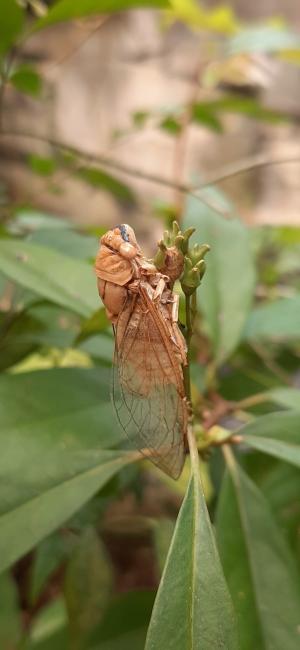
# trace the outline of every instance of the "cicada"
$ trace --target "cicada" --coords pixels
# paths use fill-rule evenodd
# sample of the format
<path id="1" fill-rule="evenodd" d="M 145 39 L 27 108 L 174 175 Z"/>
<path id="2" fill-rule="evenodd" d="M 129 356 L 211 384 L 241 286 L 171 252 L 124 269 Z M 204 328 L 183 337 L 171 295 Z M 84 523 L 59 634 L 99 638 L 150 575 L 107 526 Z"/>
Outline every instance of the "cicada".
<path id="1" fill-rule="evenodd" d="M 184 463 L 188 408 L 184 387 L 183 368 L 187 363 L 185 341 L 178 325 L 178 308 L 179 298 L 173 291 L 174 269 L 170 263 L 170 275 L 159 272 L 154 265 L 145 258 L 137 242 L 133 229 L 128 224 L 121 224 L 106 233 L 101 239 L 95 267 L 97 277 L 99 294 L 106 308 L 107 315 L 113 325 L 115 340 L 115 350 L 113 364 L 112 399 L 119 423 L 134 448 L 138 449 L 162 470 L 175 479 L 179 477 Z"/>

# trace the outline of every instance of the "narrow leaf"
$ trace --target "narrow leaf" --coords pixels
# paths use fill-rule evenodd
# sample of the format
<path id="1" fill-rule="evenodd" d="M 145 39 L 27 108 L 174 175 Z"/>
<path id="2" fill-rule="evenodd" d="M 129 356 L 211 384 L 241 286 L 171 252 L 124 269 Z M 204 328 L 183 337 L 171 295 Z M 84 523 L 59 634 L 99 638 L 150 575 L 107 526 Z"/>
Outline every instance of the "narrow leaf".
<path id="1" fill-rule="evenodd" d="M 34 97 L 38 97 L 42 90 L 42 80 L 39 74 L 32 68 L 24 65 L 19 67 L 10 77 L 10 81 L 17 90 L 23 93 L 30 95 Z"/>
<path id="2" fill-rule="evenodd" d="M 79 233 L 69 229 L 61 229 L 53 227 L 49 229 L 45 228 L 34 231 L 28 238 L 27 240 L 36 244 L 50 248 L 61 253 L 77 259 L 86 260 L 93 259 L 98 246 L 98 240 L 94 237 Z"/>
<path id="3" fill-rule="evenodd" d="M 162 8 L 168 6 L 168 0 L 76 0 L 75 4 L 73 0 L 60 0 L 51 7 L 47 15 L 39 20 L 36 25 L 36 29 L 40 29 L 47 26 L 60 22 L 81 18 L 86 16 L 113 12 L 131 9 L 137 7 L 145 7 Z"/>
<path id="4" fill-rule="evenodd" d="M 72 648 L 80 648 L 89 632 L 101 621 L 110 597 L 113 583 L 112 569 L 105 549 L 95 529 L 89 527 L 84 530 L 72 554 L 67 566 L 64 585 L 64 590 L 72 640 Z"/>
<path id="5" fill-rule="evenodd" d="M 184 228 L 191 226 L 196 227 L 201 233 L 201 240 L 211 245 L 211 252 L 206 256 L 207 272 L 199 289 L 199 301 L 201 310 L 204 316 L 207 330 L 213 344 L 217 362 L 221 363 L 235 348 L 241 337 L 252 302 L 255 280 L 254 262 L 250 248 L 249 235 L 245 226 L 238 219 L 225 219 L 221 217 L 212 209 L 203 206 L 192 196 L 188 201 L 186 213 L 184 219 Z M 223 195 L 215 191 L 205 195 L 218 205 L 224 203 Z"/>
<path id="6" fill-rule="evenodd" d="M 35 173 L 41 176 L 50 176 L 56 171 L 57 165 L 55 158 L 48 158 L 39 156 L 35 154 L 30 154 L 28 157 L 28 164 L 31 170 Z"/>
<path id="7" fill-rule="evenodd" d="M 98 168 L 88 167 L 81 167 L 79 171 L 77 171 L 77 176 L 92 186 L 106 191 L 114 197 L 120 204 L 127 206 L 132 206 L 136 203 L 133 191 L 124 183 L 110 174 Z"/>
<path id="8" fill-rule="evenodd" d="M 59 526 L 75 512 L 120 469 L 133 459 L 132 455 L 109 450 L 109 445 L 115 445 L 119 438 L 119 432 L 112 422 L 111 406 L 109 402 L 109 371 L 80 370 L 73 368 L 1 376 L 0 384 L 0 443 L 2 451 L 0 459 L 0 480 L 1 484 L 0 507 L 0 570 L 4 569 L 29 550 L 39 541 Z"/>
<path id="9" fill-rule="evenodd" d="M 95 279 L 92 268 L 79 260 L 76 260 L 45 247 L 23 241 L 6 239 L 0 241 L 0 269 L 5 275 L 19 284 L 50 300 L 83 316 L 87 316 L 99 306 Z"/>
<path id="10" fill-rule="evenodd" d="M 288 388 L 282 387 L 284 388 L 274 388 L 270 390 L 267 394 L 270 399 L 274 402 L 283 406 L 287 408 L 292 409 L 300 410 L 300 390 L 296 388 Z"/>
<path id="11" fill-rule="evenodd" d="M 147 637 L 146 650 L 191 650 L 212 650 L 219 648 L 233 650 L 237 647 L 234 626 L 233 610 L 220 564 L 213 531 L 210 522 L 202 489 L 198 476 L 193 473 L 178 518 L 163 574 L 154 606 Z"/>
<path id="12" fill-rule="evenodd" d="M 0 13 L 1 17 L 0 24 L 0 53 L 2 54 L 6 52 L 15 42 L 22 29 L 24 21 L 24 12 L 16 1 L 17 0 L 0 0 Z"/>
<path id="13" fill-rule="evenodd" d="M 253 422 L 240 429 L 239 433 L 243 436 L 243 440 L 252 447 L 290 463 L 300 467 L 300 410 L 296 411 L 286 411 L 268 414 L 259 418 Z"/>
<path id="14" fill-rule="evenodd" d="M 228 462 L 230 474 L 225 477 L 217 517 L 217 535 L 222 563 L 238 616 L 241 650 L 281 650 L 285 648 L 296 650 L 299 646 L 299 622 L 300 598 L 296 568 L 287 545 L 271 514 L 268 504 L 260 491 L 235 462 Z"/>
<path id="15" fill-rule="evenodd" d="M 275 300 L 275 301 L 255 308 L 251 313 L 245 327 L 244 338 L 248 340 L 260 340 L 271 339 L 275 341 L 299 339 L 300 323 L 300 295 L 295 295 L 294 297 Z"/>
<path id="16" fill-rule="evenodd" d="M 1 605 L 0 610 L 0 644 L 1 650 L 12 650 L 17 647 L 20 642 L 22 633 L 21 628 L 21 612 L 19 608 L 17 586 L 12 576 L 8 573 L 5 573 L 0 576 L 0 601 Z"/>

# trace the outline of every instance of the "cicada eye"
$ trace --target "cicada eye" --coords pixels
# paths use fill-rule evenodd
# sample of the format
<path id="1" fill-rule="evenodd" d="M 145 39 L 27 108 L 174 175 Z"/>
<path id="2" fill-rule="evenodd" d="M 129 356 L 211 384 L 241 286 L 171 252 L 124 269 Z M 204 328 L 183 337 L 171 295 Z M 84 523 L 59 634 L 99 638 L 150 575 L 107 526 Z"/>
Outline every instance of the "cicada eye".
<path id="1" fill-rule="evenodd" d="M 129 233 L 128 230 L 129 226 L 126 225 L 128 224 L 121 224 L 115 227 L 118 229 L 124 242 L 130 243 Z"/>

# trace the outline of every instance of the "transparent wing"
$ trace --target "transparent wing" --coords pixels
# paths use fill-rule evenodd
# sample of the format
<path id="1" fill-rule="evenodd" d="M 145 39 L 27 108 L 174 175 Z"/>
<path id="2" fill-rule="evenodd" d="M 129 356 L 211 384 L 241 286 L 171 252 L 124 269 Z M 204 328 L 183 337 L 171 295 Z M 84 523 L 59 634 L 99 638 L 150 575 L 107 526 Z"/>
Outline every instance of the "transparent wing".
<path id="1" fill-rule="evenodd" d="M 169 339 L 166 343 L 165 326 L 160 306 L 151 304 L 151 311 L 145 297 L 139 295 L 129 297 L 119 318 L 115 330 L 115 354 L 113 368 L 113 401 L 118 420 L 131 443 L 132 447 L 139 450 L 165 472 L 174 478 L 178 478 L 183 466 L 185 453 L 184 444 L 187 415 L 180 364 L 174 343 Z"/>

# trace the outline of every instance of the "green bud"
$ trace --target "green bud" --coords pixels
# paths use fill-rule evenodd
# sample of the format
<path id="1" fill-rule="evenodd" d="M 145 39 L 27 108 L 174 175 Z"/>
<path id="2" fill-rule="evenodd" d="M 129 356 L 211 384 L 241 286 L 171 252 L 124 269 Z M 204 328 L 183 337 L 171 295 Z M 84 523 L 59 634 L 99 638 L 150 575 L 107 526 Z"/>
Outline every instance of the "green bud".
<path id="1" fill-rule="evenodd" d="M 181 232 L 178 224 L 177 221 L 174 220 L 172 226 L 174 240 L 178 234 L 181 234 Z"/>
<path id="2" fill-rule="evenodd" d="M 189 251 L 189 255 L 194 265 L 197 264 L 198 261 L 203 259 L 206 254 L 210 249 L 210 247 L 208 244 L 198 245 L 200 244 L 195 244 L 191 250 Z"/>
<path id="3" fill-rule="evenodd" d="M 187 254 L 189 245 L 189 240 L 192 235 L 195 231 L 195 228 L 191 227 L 190 226 L 183 234 L 183 236 L 184 240 L 182 244 L 182 252 L 185 254 Z"/>
<path id="4" fill-rule="evenodd" d="M 153 260 L 153 262 L 155 266 L 158 270 L 164 266 L 166 257 L 167 250 L 166 246 L 162 240 L 161 239 L 158 243 L 158 249 Z"/>
<path id="5" fill-rule="evenodd" d="M 196 265 L 193 266 L 191 259 L 187 256 L 185 256 L 184 263 L 184 271 L 181 280 L 181 284 L 183 291 L 186 295 L 191 295 L 198 287 L 205 272 L 205 263 L 203 259 L 198 261 Z"/>
<path id="6" fill-rule="evenodd" d="M 175 238 L 174 243 L 177 249 L 182 252 L 182 247 L 184 240 L 184 238 L 182 234 L 180 232 Z"/>
<path id="7" fill-rule="evenodd" d="M 163 234 L 163 241 L 166 247 L 169 247 L 171 244 L 171 238 L 169 233 L 166 229 Z"/>

